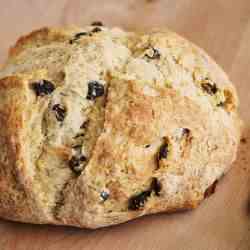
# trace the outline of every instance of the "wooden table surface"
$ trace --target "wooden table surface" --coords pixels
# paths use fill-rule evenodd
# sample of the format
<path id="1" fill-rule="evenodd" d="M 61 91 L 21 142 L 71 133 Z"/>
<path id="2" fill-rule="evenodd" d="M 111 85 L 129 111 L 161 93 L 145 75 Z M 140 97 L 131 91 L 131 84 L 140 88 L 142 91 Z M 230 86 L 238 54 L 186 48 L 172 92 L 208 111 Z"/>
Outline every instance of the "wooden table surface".
<path id="1" fill-rule="evenodd" d="M 219 184 L 216 193 L 208 199 L 195 211 L 169 215 L 165 214 L 149 216 L 121 225 L 95 231 L 63 227 L 31 225 L 9 222 L 0 220 L 0 250 L 93 250 L 183 250 L 250 250 L 250 127 L 250 89 L 250 0 L 125 0 L 70 0 L 0 0 L 0 32 L 1 36 L 0 55 L 0 62 L 4 61 L 8 47 L 13 44 L 17 37 L 39 27 L 51 25 L 55 26 L 69 24 L 76 24 L 82 26 L 96 20 L 102 20 L 107 26 L 117 25 L 129 29 L 144 29 L 150 27 L 168 27 L 183 35 L 205 49 L 223 67 L 237 87 L 241 103 L 241 114 L 246 123 L 245 135 L 248 143 L 242 143 L 235 166 L 230 172 Z"/>

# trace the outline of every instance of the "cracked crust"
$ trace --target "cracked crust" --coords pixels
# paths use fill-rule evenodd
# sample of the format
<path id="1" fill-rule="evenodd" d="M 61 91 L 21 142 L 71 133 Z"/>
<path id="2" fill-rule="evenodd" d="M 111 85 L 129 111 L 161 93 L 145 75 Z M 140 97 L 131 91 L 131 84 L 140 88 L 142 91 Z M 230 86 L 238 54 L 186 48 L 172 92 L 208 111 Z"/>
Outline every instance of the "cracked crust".
<path id="1" fill-rule="evenodd" d="M 238 132 L 234 129 L 235 124 L 231 124 L 231 134 L 227 133 L 225 125 L 216 123 L 219 117 L 213 117 L 215 122 L 211 122 L 211 114 L 201 109 L 198 105 L 171 89 L 159 89 L 154 97 L 145 95 L 142 86 L 135 82 L 120 82 L 116 79 L 110 84 L 109 95 L 105 116 L 104 132 L 99 137 L 91 159 L 84 173 L 80 176 L 75 185 L 66 192 L 65 206 L 61 209 L 61 217 L 65 224 L 79 225 L 93 228 L 113 224 L 117 224 L 142 215 L 164 211 L 195 208 L 203 200 L 207 188 L 225 172 L 225 166 L 229 166 L 236 152 L 232 152 L 232 147 L 236 149 Z M 151 196 L 143 208 L 136 211 L 127 210 L 129 198 L 147 189 L 148 181 L 153 177 L 157 178 L 161 184 L 160 196 Z M 168 137 L 174 151 L 180 150 L 179 154 L 170 151 L 166 162 L 158 168 L 156 161 L 156 155 L 164 137 Z M 182 154 L 182 148 L 179 144 L 180 140 L 175 135 L 180 128 L 187 128 L 192 132 L 192 142 L 188 140 L 185 147 L 189 148 L 188 154 Z M 110 193 L 109 200 L 102 202 L 100 198 L 101 191 L 107 189 Z M 202 166 L 204 159 L 209 162 L 209 166 Z M 225 148 L 216 148 L 217 145 L 229 145 Z M 82 200 L 82 202 L 77 202 L 72 206 L 74 200 Z M 151 146 L 145 149 L 145 145 Z"/>
<path id="2" fill-rule="evenodd" d="M 101 26 L 101 31 L 92 26 L 82 28 L 43 28 L 19 39 L 9 52 L 9 59 L 0 71 L 0 127 L 1 154 L 0 163 L 0 217 L 26 222 L 60 224 L 94 228 L 116 224 L 151 213 L 176 211 L 197 207 L 207 193 L 207 189 L 229 169 L 236 156 L 240 132 L 240 121 L 237 114 L 238 101 L 236 91 L 226 75 L 204 51 L 172 32 L 155 30 L 148 33 L 127 33 L 117 28 L 109 29 Z M 32 86 L 45 82 L 53 83 L 53 91 L 37 97 Z M 93 94 L 98 96 L 89 98 L 92 88 L 97 88 Z"/>
<path id="3" fill-rule="evenodd" d="M 26 80 L 17 76 L 13 76 L 0 79 L 0 93 L 1 97 L 0 110 L 0 122 L 1 126 L 0 137 L 1 150 L 0 167 L 0 213 L 3 218 L 14 220 L 37 223 L 47 223 L 52 222 L 49 215 L 45 211 L 33 186 L 33 179 L 30 167 L 29 157 L 27 158 L 28 147 L 30 146 L 28 140 L 26 126 L 30 125 L 26 118 L 26 112 L 29 112 L 29 102 L 27 95 Z"/>
<path id="4" fill-rule="evenodd" d="M 9 52 L 9 57 L 14 57 L 18 56 L 21 52 L 28 48 L 33 47 L 38 47 L 43 46 L 52 42 L 54 42 L 58 43 L 63 42 L 68 39 L 75 33 L 79 32 L 81 28 L 73 27 L 67 29 L 53 28 L 45 27 L 38 30 L 36 30 L 27 35 L 21 36 L 17 41 L 14 46 L 10 47 Z"/>

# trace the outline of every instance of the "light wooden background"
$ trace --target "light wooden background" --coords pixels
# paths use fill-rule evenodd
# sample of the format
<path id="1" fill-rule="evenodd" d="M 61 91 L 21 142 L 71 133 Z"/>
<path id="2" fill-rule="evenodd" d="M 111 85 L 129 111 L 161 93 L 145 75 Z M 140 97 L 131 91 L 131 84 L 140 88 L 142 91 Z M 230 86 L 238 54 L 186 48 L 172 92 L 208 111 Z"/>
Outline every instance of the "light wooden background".
<path id="1" fill-rule="evenodd" d="M 0 33 L 1 37 L 0 54 L 0 62 L 4 61 L 8 47 L 13 44 L 18 36 L 39 27 L 51 25 L 77 24 L 81 26 L 100 19 L 107 25 L 117 25 L 129 29 L 144 29 L 150 27 L 168 27 L 183 35 L 205 49 L 223 67 L 237 87 L 241 102 L 241 113 L 248 127 L 250 120 L 250 0 L 92 0 L 0 0 Z M 250 130 L 246 128 L 247 144 L 242 144 L 238 158 L 233 169 L 220 183 L 215 194 L 207 200 L 196 210 L 192 212 L 169 215 L 164 214 L 145 217 L 119 226 L 93 231 L 62 227 L 28 225 L 4 221 L 0 221 L 0 250 L 77 250 L 81 249 L 92 250 L 159 250 L 250 250 L 250 242 Z"/>

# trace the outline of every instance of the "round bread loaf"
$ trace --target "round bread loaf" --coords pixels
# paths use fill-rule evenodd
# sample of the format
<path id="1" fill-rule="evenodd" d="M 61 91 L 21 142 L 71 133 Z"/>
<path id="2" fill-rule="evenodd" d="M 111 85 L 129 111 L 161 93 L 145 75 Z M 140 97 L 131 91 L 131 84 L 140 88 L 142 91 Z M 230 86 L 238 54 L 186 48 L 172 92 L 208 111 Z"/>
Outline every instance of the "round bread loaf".
<path id="1" fill-rule="evenodd" d="M 95 228 L 121 223 L 146 214 L 194 208 L 210 193 L 217 180 L 228 170 L 236 155 L 240 134 L 240 121 L 237 114 L 238 101 L 235 89 L 226 75 L 206 53 L 178 35 L 167 30 L 155 30 L 145 33 L 126 32 L 117 28 L 108 29 L 99 22 L 85 28 L 72 27 L 59 29 L 51 28 L 43 28 L 19 39 L 15 46 L 10 49 L 9 57 L 0 74 L 0 216 L 12 220 L 35 223 L 59 224 Z"/>

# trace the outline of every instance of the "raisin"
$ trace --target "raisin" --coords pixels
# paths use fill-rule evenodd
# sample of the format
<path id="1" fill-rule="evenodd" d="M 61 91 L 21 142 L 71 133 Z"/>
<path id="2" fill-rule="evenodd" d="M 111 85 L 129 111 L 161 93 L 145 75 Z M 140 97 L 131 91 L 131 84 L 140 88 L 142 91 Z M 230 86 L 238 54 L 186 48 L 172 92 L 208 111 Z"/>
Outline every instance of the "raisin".
<path id="1" fill-rule="evenodd" d="M 81 32 L 76 34 L 75 34 L 74 38 L 69 41 L 70 44 L 74 44 L 72 43 L 74 42 L 79 39 L 80 39 L 81 36 L 85 36 L 90 34 L 86 32 Z"/>
<path id="2" fill-rule="evenodd" d="M 129 199 L 128 205 L 128 209 L 131 210 L 137 210 L 141 208 L 145 205 L 145 203 L 150 196 L 153 191 L 158 197 L 160 194 L 160 190 L 161 192 L 162 187 L 158 180 L 154 177 L 152 180 L 149 190 L 144 191 L 141 193 L 137 195 L 133 196 Z"/>
<path id="3" fill-rule="evenodd" d="M 218 89 L 215 83 L 210 82 L 209 79 L 205 79 L 205 82 L 202 83 L 201 86 L 203 90 L 204 91 L 208 93 L 209 95 L 213 95 L 217 93 Z"/>
<path id="4" fill-rule="evenodd" d="M 78 39 L 82 36 L 85 36 L 89 34 L 86 32 L 81 32 L 76 34 L 75 33 L 75 38 Z"/>
<path id="5" fill-rule="evenodd" d="M 89 123 L 89 120 L 85 120 L 87 121 L 84 121 L 80 127 L 80 129 L 86 129 Z"/>
<path id="6" fill-rule="evenodd" d="M 103 26 L 103 23 L 100 21 L 96 21 L 90 24 L 93 26 Z"/>
<path id="7" fill-rule="evenodd" d="M 85 97 L 89 100 L 94 100 L 94 99 L 103 95 L 104 95 L 104 86 L 98 82 L 96 81 L 90 81 L 88 84 L 88 90 L 87 97 Z"/>
<path id="8" fill-rule="evenodd" d="M 77 134 L 72 138 L 76 139 L 80 137 L 84 137 L 86 135 L 83 133 L 79 133 Z"/>
<path id="9" fill-rule="evenodd" d="M 109 193 L 105 191 L 102 191 L 100 194 L 101 197 L 103 201 L 106 201 L 109 197 Z"/>
<path id="10" fill-rule="evenodd" d="M 244 137 L 243 138 L 242 137 L 240 141 L 242 144 L 246 144 L 247 143 L 247 139 Z"/>
<path id="11" fill-rule="evenodd" d="M 220 102 L 215 106 L 220 107 L 224 107 L 225 103 L 226 102 Z"/>
<path id="12" fill-rule="evenodd" d="M 66 109 L 61 105 L 59 104 L 55 104 L 52 108 L 53 111 L 55 111 L 55 116 L 58 121 L 63 122 L 65 118 L 66 113 Z"/>
<path id="13" fill-rule="evenodd" d="M 90 32 L 94 33 L 101 32 L 103 30 L 101 28 L 97 27 L 96 27 Z"/>
<path id="14" fill-rule="evenodd" d="M 151 194 L 151 192 L 149 189 L 148 191 L 144 191 L 141 193 L 130 198 L 128 205 L 128 209 L 131 210 L 137 210 L 143 207 L 148 198 Z"/>
<path id="15" fill-rule="evenodd" d="M 82 162 L 84 162 L 88 159 L 84 156 L 82 156 L 78 157 L 74 156 L 70 159 L 69 163 L 68 163 L 70 168 L 74 173 L 79 174 L 82 172 L 83 168 Z"/>
<path id="16" fill-rule="evenodd" d="M 210 196 L 214 193 L 215 193 L 216 187 L 218 183 L 218 180 L 217 180 L 207 188 L 205 192 L 204 197 L 206 198 Z"/>
<path id="17" fill-rule="evenodd" d="M 74 156 L 70 159 L 69 164 L 69 165 L 71 168 L 75 168 L 74 167 L 79 165 L 80 164 L 79 159 Z"/>
<path id="18" fill-rule="evenodd" d="M 147 57 L 149 59 L 160 59 L 161 55 L 159 51 L 159 50 L 156 49 L 152 47 L 153 53 L 152 55 L 146 54 L 145 57 Z"/>
<path id="19" fill-rule="evenodd" d="M 42 80 L 35 82 L 31 83 L 31 86 L 32 88 L 35 92 L 37 96 L 44 96 L 52 93 L 55 89 L 55 87 L 53 83 L 47 80 Z"/>
<path id="20" fill-rule="evenodd" d="M 183 128 L 182 131 L 182 135 L 185 136 L 183 135 L 189 136 L 191 131 L 189 131 L 191 130 L 187 128 Z"/>
<path id="21" fill-rule="evenodd" d="M 166 142 L 162 145 L 161 145 L 158 155 L 158 160 L 165 159 L 167 158 L 169 151 L 168 147 L 168 143 Z"/>
<path id="22" fill-rule="evenodd" d="M 77 40 L 76 39 L 73 39 L 69 40 L 69 43 L 71 44 L 75 43 L 73 42 Z"/>
<path id="23" fill-rule="evenodd" d="M 161 192 L 162 187 L 160 183 L 157 179 L 157 178 L 154 177 L 152 180 L 150 190 L 154 192 L 155 194 L 155 195 L 159 196 L 160 194 L 160 190 Z"/>

